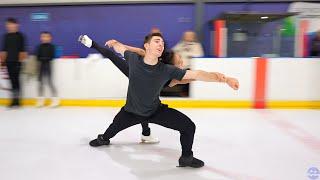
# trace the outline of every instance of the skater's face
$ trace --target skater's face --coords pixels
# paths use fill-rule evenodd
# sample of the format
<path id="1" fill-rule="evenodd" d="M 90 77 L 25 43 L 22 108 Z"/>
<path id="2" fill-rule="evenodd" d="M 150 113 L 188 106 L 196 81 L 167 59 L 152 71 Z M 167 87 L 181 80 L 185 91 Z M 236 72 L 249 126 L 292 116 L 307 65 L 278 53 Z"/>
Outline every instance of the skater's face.
<path id="1" fill-rule="evenodd" d="M 144 44 L 146 51 L 147 52 L 148 52 L 153 55 L 157 57 L 160 57 L 162 54 L 164 50 L 164 42 L 162 38 L 163 37 L 157 36 L 153 36 L 149 42 L 145 43 L 145 46 Z"/>

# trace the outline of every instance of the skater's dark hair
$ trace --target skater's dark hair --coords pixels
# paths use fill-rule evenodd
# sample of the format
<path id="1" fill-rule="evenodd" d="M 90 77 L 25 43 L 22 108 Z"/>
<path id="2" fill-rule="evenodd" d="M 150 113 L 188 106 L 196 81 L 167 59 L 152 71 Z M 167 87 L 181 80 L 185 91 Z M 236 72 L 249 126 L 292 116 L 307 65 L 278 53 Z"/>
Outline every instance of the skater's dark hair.
<path id="1" fill-rule="evenodd" d="M 160 57 L 159 59 L 165 64 L 169 64 L 174 65 L 174 52 L 170 50 L 171 51 L 164 51 Z"/>
<path id="2" fill-rule="evenodd" d="M 161 33 L 150 33 L 152 34 L 148 34 L 146 37 L 145 35 L 144 44 L 147 43 L 149 43 L 152 38 L 152 37 L 157 36 L 162 38 L 163 40 L 163 37 Z"/>
<path id="3" fill-rule="evenodd" d="M 164 50 L 162 54 L 159 58 L 159 60 L 165 64 L 175 65 L 174 64 L 174 59 L 173 61 L 174 56 L 174 52 L 170 50 L 168 51 L 167 52 L 166 47 L 164 47 Z M 152 37 L 156 36 L 161 37 L 164 41 L 164 39 L 161 33 L 151 33 L 146 36 L 145 35 L 144 44 L 147 43 L 149 43 L 152 38 Z"/>

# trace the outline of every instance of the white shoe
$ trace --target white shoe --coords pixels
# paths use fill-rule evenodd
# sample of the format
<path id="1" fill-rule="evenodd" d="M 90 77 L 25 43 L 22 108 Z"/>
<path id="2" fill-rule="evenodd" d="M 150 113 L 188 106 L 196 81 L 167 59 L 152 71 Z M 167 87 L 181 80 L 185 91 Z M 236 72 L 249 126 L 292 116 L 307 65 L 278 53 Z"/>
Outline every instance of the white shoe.
<path id="1" fill-rule="evenodd" d="M 51 108 L 58 107 L 60 105 L 60 101 L 59 98 L 52 98 L 51 101 L 51 103 L 49 107 L 53 107 Z"/>
<path id="2" fill-rule="evenodd" d="M 45 98 L 44 97 L 40 97 L 37 99 L 36 106 L 38 108 L 43 107 L 45 103 Z"/>
<path id="3" fill-rule="evenodd" d="M 150 135 L 148 136 L 141 135 L 141 141 L 142 143 L 151 144 L 159 143 L 160 142 L 158 138 L 155 138 Z"/>
<path id="4" fill-rule="evenodd" d="M 92 40 L 86 35 L 80 35 L 78 39 L 78 41 L 84 45 L 89 48 L 91 48 L 92 44 Z"/>

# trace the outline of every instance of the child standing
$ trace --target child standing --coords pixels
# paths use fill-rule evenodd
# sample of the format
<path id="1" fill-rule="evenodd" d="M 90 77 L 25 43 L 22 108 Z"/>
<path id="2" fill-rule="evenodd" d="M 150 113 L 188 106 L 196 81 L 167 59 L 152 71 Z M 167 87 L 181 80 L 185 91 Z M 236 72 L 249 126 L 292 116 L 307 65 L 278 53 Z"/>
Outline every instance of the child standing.
<path id="1" fill-rule="evenodd" d="M 38 100 L 36 106 L 40 107 L 44 106 L 45 99 L 43 95 L 43 91 L 44 83 L 45 79 L 46 79 L 51 91 L 52 97 L 51 103 L 50 107 L 57 107 L 59 104 L 59 100 L 57 96 L 57 92 L 55 87 L 52 81 L 52 70 L 51 63 L 55 56 L 55 48 L 53 44 L 51 43 L 52 41 L 52 36 L 50 32 L 44 31 L 45 32 L 41 32 L 40 37 L 41 44 L 37 47 L 36 51 L 36 55 L 39 63 L 39 95 Z"/>

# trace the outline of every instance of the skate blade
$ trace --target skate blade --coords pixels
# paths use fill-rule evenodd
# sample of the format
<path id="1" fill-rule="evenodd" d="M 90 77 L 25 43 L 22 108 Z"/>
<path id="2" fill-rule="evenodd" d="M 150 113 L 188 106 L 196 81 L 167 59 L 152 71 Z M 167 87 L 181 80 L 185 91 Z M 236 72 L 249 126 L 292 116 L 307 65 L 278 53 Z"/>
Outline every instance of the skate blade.
<path id="1" fill-rule="evenodd" d="M 161 142 L 159 141 L 155 142 L 151 141 L 141 140 L 141 142 L 139 143 L 144 144 L 157 144 Z"/>
<path id="2" fill-rule="evenodd" d="M 175 167 L 181 168 L 184 167 L 188 167 L 183 165 L 179 165 Z"/>

